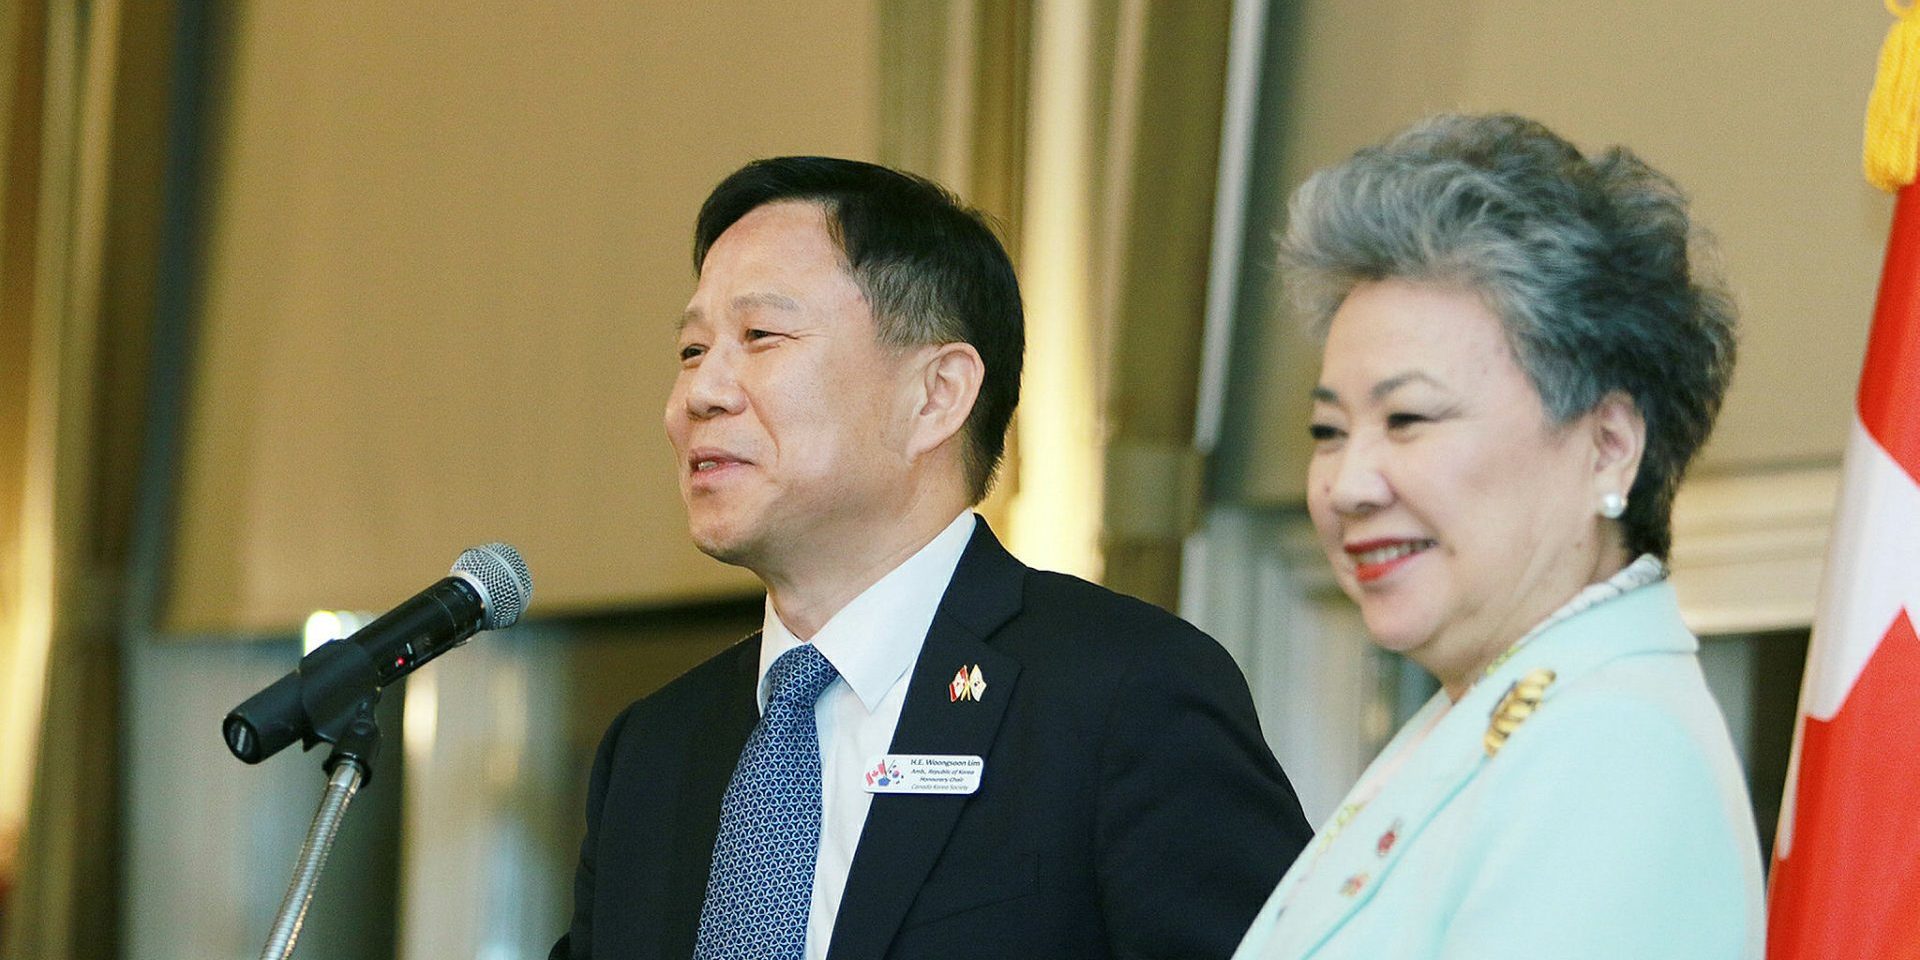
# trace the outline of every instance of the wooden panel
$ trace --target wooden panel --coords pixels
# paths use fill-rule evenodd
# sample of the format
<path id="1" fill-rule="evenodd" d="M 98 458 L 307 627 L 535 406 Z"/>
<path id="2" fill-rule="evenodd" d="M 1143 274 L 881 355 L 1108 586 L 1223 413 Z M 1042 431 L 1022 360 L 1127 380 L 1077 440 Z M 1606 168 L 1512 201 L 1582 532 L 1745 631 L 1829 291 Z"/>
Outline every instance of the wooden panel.
<path id="1" fill-rule="evenodd" d="M 1736 381 L 1701 473 L 1736 472 L 1779 465 L 1836 462 L 1843 446 L 1890 213 L 1890 200 L 1865 184 L 1858 169 L 1862 122 L 1878 46 L 1890 19 L 1878 4 L 1814 4 L 1782 0 L 1736 5 L 1644 0 L 1582 6 L 1542 0 L 1313 0 L 1285 13 L 1275 35 L 1263 132 L 1269 139 L 1251 235 L 1243 345 L 1254 357 L 1235 401 L 1245 405 L 1222 476 L 1228 496 L 1263 502 L 1295 501 L 1304 475 L 1306 394 L 1318 369 L 1318 348 L 1282 328 L 1280 298 L 1268 268 L 1285 198 L 1307 174 L 1435 110 L 1506 110 L 1535 116 L 1589 150 L 1622 142 L 1671 175 L 1694 195 L 1697 217 L 1717 233 L 1745 325 Z"/>

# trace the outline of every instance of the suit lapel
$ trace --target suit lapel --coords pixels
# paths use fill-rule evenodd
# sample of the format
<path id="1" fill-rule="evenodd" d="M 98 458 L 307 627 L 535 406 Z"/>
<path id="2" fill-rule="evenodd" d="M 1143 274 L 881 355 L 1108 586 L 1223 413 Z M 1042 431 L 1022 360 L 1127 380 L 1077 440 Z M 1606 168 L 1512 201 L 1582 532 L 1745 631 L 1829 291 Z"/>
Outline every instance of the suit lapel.
<path id="1" fill-rule="evenodd" d="M 1287 927 L 1297 934 L 1286 938 L 1278 955 L 1309 957 L 1370 900 L 1427 826 L 1482 769 L 1485 754 L 1480 741 L 1487 722 L 1487 706 L 1478 702 L 1474 690 L 1443 717 L 1377 797 L 1342 824 L 1337 820 L 1326 829 L 1335 832 L 1323 841 L 1328 846 L 1289 894 Z M 1422 710 L 1427 717 L 1435 703 Z M 1379 764 L 1391 754 L 1384 750 Z"/>
<path id="2" fill-rule="evenodd" d="M 1019 675 L 1019 662 L 989 646 L 985 640 L 1019 610 L 1025 568 L 1002 548 L 983 522 L 979 523 L 930 628 L 921 653 L 913 669 L 890 753 L 976 755 L 987 759 L 980 790 L 991 790 L 995 770 L 990 750 Z M 833 960 L 874 960 L 884 954 L 950 835 L 969 796 L 875 795 L 850 870 L 828 955 Z M 947 687 L 961 666 L 978 667 L 987 685 L 980 699 L 955 700 Z"/>
<path id="3" fill-rule="evenodd" d="M 663 957 L 692 956 L 717 836 L 722 798 L 747 740 L 759 719 L 756 692 L 760 635 L 756 633 L 735 646 L 724 694 L 715 698 L 701 718 L 702 726 L 689 731 L 691 742 L 680 782 L 682 795 L 675 807 L 678 819 L 666 866 L 669 879 L 659 912 Z"/>
<path id="4" fill-rule="evenodd" d="M 1538 667 L 1554 670 L 1556 677 L 1536 711 L 1551 709 L 1550 701 L 1581 676 L 1618 657 L 1646 653 L 1692 653 L 1698 644 L 1683 627 L 1671 584 L 1662 583 L 1644 587 L 1598 605 L 1547 630 L 1494 669 L 1453 706 L 1377 796 L 1329 839 L 1326 851 L 1299 882 L 1286 909 L 1292 934 L 1270 954 L 1307 958 L 1328 942 L 1357 911 L 1364 907 L 1427 826 L 1488 766 L 1484 737 L 1494 711 L 1514 682 Z M 1384 762 L 1404 740 L 1404 730 L 1375 763 Z M 1443 692 L 1421 712 L 1436 708 Z"/>

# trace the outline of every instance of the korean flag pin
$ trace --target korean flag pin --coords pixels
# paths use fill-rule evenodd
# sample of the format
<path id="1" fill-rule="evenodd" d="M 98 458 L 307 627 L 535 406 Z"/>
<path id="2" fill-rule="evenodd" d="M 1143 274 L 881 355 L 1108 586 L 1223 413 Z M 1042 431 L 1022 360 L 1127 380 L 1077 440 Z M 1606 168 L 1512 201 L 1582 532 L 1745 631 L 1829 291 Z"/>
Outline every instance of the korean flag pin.
<path id="1" fill-rule="evenodd" d="M 959 669 L 948 686 L 950 702 L 971 701 L 980 701 L 986 688 L 986 683 L 982 672 L 978 664 L 970 668 L 963 664 Z"/>

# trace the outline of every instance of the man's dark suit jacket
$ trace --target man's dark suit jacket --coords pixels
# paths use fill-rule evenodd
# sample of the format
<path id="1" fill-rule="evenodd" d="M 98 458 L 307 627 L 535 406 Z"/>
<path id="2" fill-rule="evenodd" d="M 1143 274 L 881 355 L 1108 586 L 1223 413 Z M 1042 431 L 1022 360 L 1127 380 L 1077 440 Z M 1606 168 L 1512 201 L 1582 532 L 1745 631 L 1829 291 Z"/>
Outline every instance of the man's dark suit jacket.
<path id="1" fill-rule="evenodd" d="M 936 613 L 911 676 L 891 753 L 978 755 L 986 759 L 982 783 L 972 796 L 876 795 L 855 852 L 829 950 L 830 960 L 894 958 L 1226 958 L 1311 833 L 1292 789 L 1262 738 L 1244 677 L 1224 650 L 1200 631 L 1157 608 L 1068 576 L 1032 570 L 1008 554 L 982 522 L 977 527 Z M 746 739 L 757 722 L 758 636 L 736 644 L 620 714 L 604 738 L 593 768 L 571 930 L 553 949 L 553 958 L 679 960 L 692 956 L 724 791 Z M 978 664 L 987 686 L 979 702 L 952 699 L 947 686 L 959 667 Z"/>

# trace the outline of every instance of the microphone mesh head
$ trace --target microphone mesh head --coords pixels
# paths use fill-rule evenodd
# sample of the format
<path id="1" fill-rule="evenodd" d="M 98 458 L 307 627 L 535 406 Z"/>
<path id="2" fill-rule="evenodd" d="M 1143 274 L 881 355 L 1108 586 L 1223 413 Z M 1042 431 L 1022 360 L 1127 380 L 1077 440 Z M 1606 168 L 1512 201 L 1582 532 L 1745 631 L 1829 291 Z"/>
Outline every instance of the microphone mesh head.
<path id="1" fill-rule="evenodd" d="M 467 580 L 479 590 L 485 614 L 481 629 L 489 630 L 509 627 L 518 620 L 532 596 L 533 584 L 526 564 L 513 546 L 500 541 L 470 548 L 463 552 L 453 566 L 450 572 Z"/>

